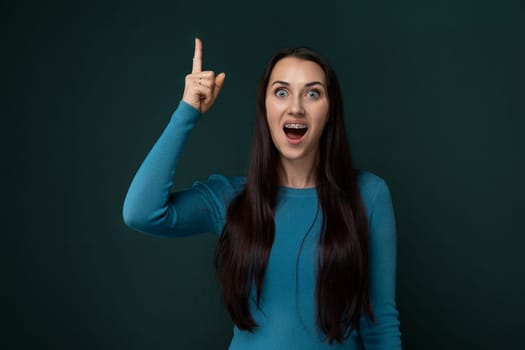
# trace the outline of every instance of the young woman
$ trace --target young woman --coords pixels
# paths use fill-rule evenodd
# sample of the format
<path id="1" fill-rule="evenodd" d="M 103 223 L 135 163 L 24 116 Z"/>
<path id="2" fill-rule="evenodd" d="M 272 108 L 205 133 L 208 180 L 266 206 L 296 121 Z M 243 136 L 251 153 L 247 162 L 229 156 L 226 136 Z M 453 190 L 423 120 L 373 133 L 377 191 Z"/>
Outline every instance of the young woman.
<path id="1" fill-rule="evenodd" d="M 139 231 L 166 236 L 182 236 L 204 232 L 214 232 L 220 236 L 216 252 L 216 268 L 226 307 L 235 325 L 229 349 L 401 349 L 398 315 L 395 300 L 396 240 L 395 220 L 390 193 L 384 180 L 370 172 L 354 169 L 345 131 L 341 93 L 334 71 L 320 54 L 308 48 L 285 49 L 278 52 L 269 62 L 262 76 L 258 90 L 255 127 L 250 164 L 246 178 L 215 175 L 186 189 L 170 194 L 177 162 L 187 138 L 201 115 L 210 109 L 224 84 L 225 75 L 202 70 L 202 42 L 196 38 L 192 73 L 186 76 L 183 98 L 164 131 L 135 175 L 125 200 L 123 212 L 125 224 Z"/>

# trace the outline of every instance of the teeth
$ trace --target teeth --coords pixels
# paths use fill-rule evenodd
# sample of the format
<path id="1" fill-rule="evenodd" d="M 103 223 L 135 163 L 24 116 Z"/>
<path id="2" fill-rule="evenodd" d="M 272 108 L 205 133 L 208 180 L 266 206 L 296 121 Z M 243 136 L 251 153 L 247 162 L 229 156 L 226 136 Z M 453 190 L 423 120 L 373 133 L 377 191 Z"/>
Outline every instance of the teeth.
<path id="1" fill-rule="evenodd" d="M 284 125 L 285 128 L 298 129 L 306 129 L 308 125 L 296 123 L 289 123 Z"/>

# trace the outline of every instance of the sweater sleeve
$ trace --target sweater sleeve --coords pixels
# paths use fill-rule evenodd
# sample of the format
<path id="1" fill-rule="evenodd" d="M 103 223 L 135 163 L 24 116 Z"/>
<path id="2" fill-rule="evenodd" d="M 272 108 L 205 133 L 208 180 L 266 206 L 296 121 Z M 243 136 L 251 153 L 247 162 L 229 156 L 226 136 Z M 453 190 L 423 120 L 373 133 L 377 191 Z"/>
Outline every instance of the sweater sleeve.
<path id="1" fill-rule="evenodd" d="M 398 312 L 395 299 L 396 279 L 396 227 L 394 211 L 390 192 L 386 182 L 382 178 L 377 185 L 376 192 L 369 220 L 370 252 L 370 292 L 375 321 L 370 320 L 367 316 L 363 316 L 361 324 L 361 335 L 365 349 L 377 350 L 382 349 L 401 349 L 401 337 L 399 327 Z"/>
<path id="2" fill-rule="evenodd" d="M 188 137 L 200 116 L 200 112 L 185 102 L 181 101 L 170 119 L 168 124 L 140 166 L 131 183 L 124 201 L 122 212 L 124 223 L 131 228 L 144 233 L 165 236 L 182 236 L 206 232 L 216 232 L 219 228 L 220 216 L 222 211 L 213 199 L 213 194 L 209 186 L 205 183 L 197 183 L 192 187 L 174 193 L 170 193 L 176 170 L 176 166 Z"/>

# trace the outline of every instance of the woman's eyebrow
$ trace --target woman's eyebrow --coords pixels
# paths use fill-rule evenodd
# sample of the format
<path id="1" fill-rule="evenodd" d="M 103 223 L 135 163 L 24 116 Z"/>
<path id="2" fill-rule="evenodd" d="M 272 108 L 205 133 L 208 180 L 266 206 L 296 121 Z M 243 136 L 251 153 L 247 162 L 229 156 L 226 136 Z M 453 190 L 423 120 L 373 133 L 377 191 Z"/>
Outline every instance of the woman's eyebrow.
<path id="1" fill-rule="evenodd" d="M 304 85 L 305 87 L 309 87 L 315 85 L 319 85 L 324 86 L 322 82 L 318 81 L 312 81 L 314 82 L 310 82 Z M 285 81 L 277 80 L 272 83 L 272 86 L 276 84 L 281 84 L 286 86 L 290 86 L 290 83 L 289 83 Z"/>
<path id="2" fill-rule="evenodd" d="M 288 86 L 290 85 L 289 83 L 284 81 L 278 80 L 276 82 L 275 80 L 272 84 L 272 86 L 276 84 L 280 84 Z"/>
<path id="3" fill-rule="evenodd" d="M 324 87 L 323 83 L 319 81 L 315 81 L 305 84 L 306 88 L 307 87 L 315 85 L 320 85 Z"/>

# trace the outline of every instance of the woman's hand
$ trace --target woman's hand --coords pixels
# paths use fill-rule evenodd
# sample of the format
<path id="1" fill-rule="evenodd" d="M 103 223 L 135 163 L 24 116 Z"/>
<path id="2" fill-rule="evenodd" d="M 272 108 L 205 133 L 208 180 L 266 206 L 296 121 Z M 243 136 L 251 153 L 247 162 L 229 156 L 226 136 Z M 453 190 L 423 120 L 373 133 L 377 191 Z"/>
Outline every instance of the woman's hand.
<path id="1" fill-rule="evenodd" d="M 182 100 L 197 109 L 202 113 L 204 113 L 210 109 L 218 95 L 223 85 L 225 78 L 225 73 L 220 73 L 216 77 L 214 71 L 202 71 L 202 43 L 200 39 L 196 37 L 195 42 L 195 48 L 193 60 L 192 72 L 185 77 L 185 87 Z"/>

